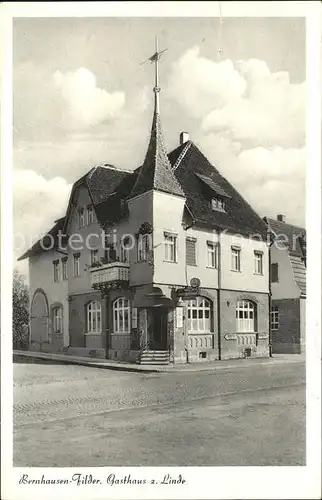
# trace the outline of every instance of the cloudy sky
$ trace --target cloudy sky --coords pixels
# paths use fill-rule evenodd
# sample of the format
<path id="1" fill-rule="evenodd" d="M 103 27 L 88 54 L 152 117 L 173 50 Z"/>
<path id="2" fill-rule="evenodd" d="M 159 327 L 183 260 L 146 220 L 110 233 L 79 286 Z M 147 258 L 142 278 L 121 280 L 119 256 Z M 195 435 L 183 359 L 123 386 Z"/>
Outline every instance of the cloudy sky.
<path id="1" fill-rule="evenodd" d="M 290 223 L 304 225 L 305 214 L 305 21 L 299 18 L 223 18 L 221 37 L 217 18 L 22 18 L 14 20 L 14 84 L 14 218 L 17 255 L 52 225 L 53 221 L 64 214 L 72 183 L 96 164 L 111 163 L 120 168 L 134 169 L 143 161 L 150 131 L 153 101 L 153 67 L 149 64 L 140 64 L 154 52 L 154 36 L 158 35 L 160 49 L 168 48 L 160 63 L 161 117 L 166 144 L 169 151 L 178 145 L 180 131 L 184 130 L 218 169 L 234 185 L 261 216 L 283 213 Z M 223 51 L 218 59 L 219 45 Z"/>

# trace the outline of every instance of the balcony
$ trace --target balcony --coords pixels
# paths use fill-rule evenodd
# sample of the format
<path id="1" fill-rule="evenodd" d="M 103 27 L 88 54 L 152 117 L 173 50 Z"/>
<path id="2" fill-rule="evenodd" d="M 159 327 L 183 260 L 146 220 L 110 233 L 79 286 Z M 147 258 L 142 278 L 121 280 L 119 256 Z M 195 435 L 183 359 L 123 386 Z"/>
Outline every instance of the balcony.
<path id="1" fill-rule="evenodd" d="M 90 269 L 91 275 L 91 286 L 95 289 L 102 290 L 106 290 L 116 288 L 123 287 L 128 284 L 129 280 L 129 264 L 121 262 L 112 262 L 107 264 L 102 264 L 101 266 Z"/>

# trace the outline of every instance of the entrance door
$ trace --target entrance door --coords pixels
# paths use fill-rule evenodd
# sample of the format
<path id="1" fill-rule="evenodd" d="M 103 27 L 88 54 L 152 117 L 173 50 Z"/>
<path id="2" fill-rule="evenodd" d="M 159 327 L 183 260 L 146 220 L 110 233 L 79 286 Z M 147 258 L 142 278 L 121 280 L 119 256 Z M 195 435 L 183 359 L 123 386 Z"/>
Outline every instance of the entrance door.
<path id="1" fill-rule="evenodd" d="M 153 308 L 152 311 L 151 333 L 150 336 L 151 341 L 149 346 L 151 350 L 167 350 L 168 347 L 167 342 L 167 327 L 168 323 L 167 318 L 167 309 L 162 307 L 163 308 Z"/>

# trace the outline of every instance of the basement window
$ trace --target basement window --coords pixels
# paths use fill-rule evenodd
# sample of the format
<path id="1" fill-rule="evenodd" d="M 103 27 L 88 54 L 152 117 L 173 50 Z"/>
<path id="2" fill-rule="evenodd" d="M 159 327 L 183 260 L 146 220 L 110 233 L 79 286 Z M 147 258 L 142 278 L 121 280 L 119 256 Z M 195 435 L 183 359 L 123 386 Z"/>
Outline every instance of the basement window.
<path id="1" fill-rule="evenodd" d="M 207 357 L 207 353 L 205 352 L 199 352 L 199 358 L 202 359 L 206 359 Z"/>

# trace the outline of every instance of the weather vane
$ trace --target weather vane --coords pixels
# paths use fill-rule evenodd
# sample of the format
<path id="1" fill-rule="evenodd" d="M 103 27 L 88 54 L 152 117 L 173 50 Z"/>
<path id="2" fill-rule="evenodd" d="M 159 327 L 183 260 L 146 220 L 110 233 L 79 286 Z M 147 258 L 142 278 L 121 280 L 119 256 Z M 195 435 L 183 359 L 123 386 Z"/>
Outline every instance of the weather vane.
<path id="1" fill-rule="evenodd" d="M 164 49 L 160 51 L 158 51 L 158 39 L 156 36 L 155 41 L 155 53 L 150 57 L 141 63 L 142 64 L 146 64 L 144 63 L 150 62 L 155 64 L 155 85 L 153 90 L 154 90 L 156 98 L 156 110 L 158 111 L 159 107 L 158 94 L 160 91 L 158 73 L 158 62 L 164 52 L 168 50 L 167 48 Z"/>

